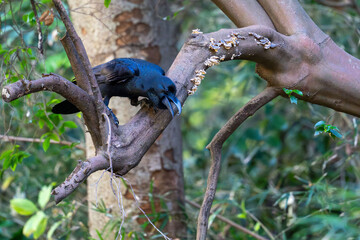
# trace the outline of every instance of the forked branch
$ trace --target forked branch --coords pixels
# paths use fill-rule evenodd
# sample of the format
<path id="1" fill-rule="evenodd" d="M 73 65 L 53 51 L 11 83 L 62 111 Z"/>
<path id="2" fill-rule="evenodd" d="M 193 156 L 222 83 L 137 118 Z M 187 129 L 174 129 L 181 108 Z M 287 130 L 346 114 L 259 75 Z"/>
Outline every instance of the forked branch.
<path id="1" fill-rule="evenodd" d="M 232 116 L 229 120 L 219 131 L 214 137 L 210 143 L 206 148 L 210 150 L 211 156 L 211 164 L 208 177 L 207 186 L 203 202 L 200 211 L 198 219 L 197 230 L 197 240 L 205 240 L 207 232 L 208 225 L 208 221 L 212 204 L 214 199 L 220 170 L 221 166 L 221 152 L 223 144 L 238 127 L 248 118 L 253 115 L 256 111 L 269 102 L 275 98 L 280 95 L 281 89 L 271 87 L 267 87 L 263 92 L 256 96 L 252 99 L 239 110 L 236 114 Z"/>
<path id="2" fill-rule="evenodd" d="M 79 161 L 76 167 L 73 171 L 63 183 L 55 188 L 52 192 L 54 196 L 56 204 L 60 202 L 74 191 L 78 188 L 77 187 L 93 173 L 99 170 L 106 169 L 108 166 L 108 159 L 101 154 L 98 155 L 85 161 Z"/>

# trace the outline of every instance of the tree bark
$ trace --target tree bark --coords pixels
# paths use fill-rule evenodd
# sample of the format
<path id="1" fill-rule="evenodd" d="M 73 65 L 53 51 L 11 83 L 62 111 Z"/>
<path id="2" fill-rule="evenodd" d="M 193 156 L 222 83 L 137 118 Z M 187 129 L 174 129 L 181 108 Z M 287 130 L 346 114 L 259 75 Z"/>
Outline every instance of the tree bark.
<path id="1" fill-rule="evenodd" d="M 113 1 L 108 9 L 105 9 L 101 3 L 94 1 L 69 1 L 73 22 L 86 47 L 92 66 L 97 65 L 119 57 L 130 57 L 141 58 L 160 65 L 166 70 L 170 65 L 177 53 L 175 46 L 177 25 L 172 22 L 165 22 L 160 18 L 170 13 L 167 5 L 158 6 L 152 1 Z M 187 233 L 182 219 L 182 209 L 184 201 L 184 187 L 182 167 L 182 150 L 180 126 L 180 118 L 176 117 L 145 155 L 139 165 L 125 176 L 132 185 L 139 199 L 140 206 L 147 214 L 151 214 L 152 210 L 149 197 L 150 182 L 153 188 L 151 193 L 154 197 L 156 213 L 166 210 L 161 206 L 159 196 L 163 196 L 171 218 L 163 231 L 170 237 L 182 237 Z M 120 215 L 120 211 L 116 197 L 112 193 L 109 183 L 109 174 L 105 174 L 99 182 L 98 181 L 102 173 L 100 171 L 88 177 L 89 228 L 92 236 L 97 237 L 96 230 L 102 231 L 109 219 L 105 215 L 92 210 L 93 204 L 98 200 L 102 199 L 107 207 L 110 208 L 111 214 Z M 129 230 L 141 230 L 139 224 L 143 224 L 146 218 L 136 217 L 141 214 L 134 203 L 131 190 L 122 185 L 122 192 L 124 196 L 124 208 L 129 222 L 134 216 L 137 224 L 128 222 Z M 129 100 L 122 98 L 111 98 L 110 107 L 118 118 L 121 124 L 125 124 L 140 109 L 130 105 Z M 94 149 L 91 143 L 91 139 L 87 136 L 87 158 L 93 156 Z M 148 233 L 155 231 L 150 226 L 146 228 Z"/>

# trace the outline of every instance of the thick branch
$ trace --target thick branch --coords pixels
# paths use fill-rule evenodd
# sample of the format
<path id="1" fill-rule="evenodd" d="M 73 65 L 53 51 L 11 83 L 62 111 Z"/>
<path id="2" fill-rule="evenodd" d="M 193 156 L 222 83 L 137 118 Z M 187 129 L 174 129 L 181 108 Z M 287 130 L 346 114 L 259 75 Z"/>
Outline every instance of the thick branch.
<path id="1" fill-rule="evenodd" d="M 77 51 L 72 54 L 77 54 L 82 63 L 85 72 L 87 76 L 87 79 L 90 83 L 90 87 L 91 85 L 92 92 L 87 92 L 91 95 L 94 94 L 96 102 L 97 101 L 102 101 L 102 97 L 96 80 L 94 74 L 93 74 L 91 65 L 87 56 L 86 51 L 82 42 L 80 38 L 77 34 L 65 9 L 61 2 L 61 0 L 53 0 L 53 2 L 61 18 L 61 19 L 65 26 L 68 34 L 72 41 L 76 50 Z M 78 79 L 78 81 L 84 81 L 86 79 Z M 76 59 L 77 56 L 73 57 Z M 76 74 L 76 72 L 73 73 Z"/>
<path id="2" fill-rule="evenodd" d="M 81 111 L 83 112 L 84 119 L 86 120 L 88 127 L 92 129 L 91 134 L 94 140 L 94 143 L 100 144 L 100 132 L 98 128 L 98 120 L 91 115 L 95 112 L 95 106 L 92 98 L 83 90 L 77 86 L 66 79 L 58 75 L 54 74 L 49 74 L 39 79 L 31 81 L 27 80 L 21 80 L 9 85 L 5 86 L 2 91 L 2 97 L 4 101 L 9 102 L 29 94 L 41 91 L 50 91 L 55 92 L 59 94 L 68 100 L 73 104 Z"/>
<path id="3" fill-rule="evenodd" d="M 175 82 L 177 89 L 177 97 L 183 104 L 188 96 L 188 92 L 195 85 L 189 80 L 195 77 L 197 70 L 206 70 L 209 66 L 205 65 L 206 60 L 213 56 L 217 56 L 219 60 L 223 56 L 223 61 L 235 59 L 248 59 L 260 62 L 273 67 L 275 57 L 280 49 L 277 48 L 265 50 L 263 45 L 257 43 L 251 33 L 255 32 L 276 39 L 274 42 L 281 43 L 281 36 L 271 29 L 261 26 L 252 26 L 241 29 L 232 29 L 222 30 L 213 33 L 193 35 L 183 47 L 169 70 L 167 76 Z M 141 158 L 172 119 L 168 111 L 159 110 L 155 113 L 143 107 L 131 120 L 130 122 L 120 128 L 116 133 L 121 140 L 121 147 L 116 148 L 118 155 L 111 158 L 114 160 L 114 169 L 121 175 L 125 174 L 131 169 L 137 165 Z M 235 47 L 228 49 L 222 47 L 216 52 L 209 49 L 210 39 L 213 38 L 217 41 L 227 38 L 232 32 L 236 32 L 245 37 L 238 40 L 239 44 Z M 123 159 L 121 163 L 115 159 Z"/>
<path id="4" fill-rule="evenodd" d="M 319 43 L 323 41 L 327 36 L 321 31 L 307 14 L 300 4 L 297 0 L 290 0 L 286 1 L 278 0 L 257 0 L 265 10 L 275 26 L 277 31 L 285 35 L 292 35 L 296 33 L 305 33 L 314 40 Z"/>
<path id="5" fill-rule="evenodd" d="M 276 97 L 279 96 L 281 89 L 274 88 L 268 87 L 261 93 L 252 99 L 233 116 L 229 120 L 219 131 L 214 137 L 210 143 L 207 147 L 210 151 L 211 155 L 211 165 L 208 177 L 207 187 L 201 209 L 199 214 L 197 228 L 197 240 L 205 240 L 206 238 L 208 224 L 208 220 L 210 213 L 211 206 L 215 196 L 216 188 L 219 174 L 221 166 L 221 152 L 222 146 L 226 139 L 249 117 L 253 115 L 256 111 Z"/>
<path id="6" fill-rule="evenodd" d="M 107 159 L 100 154 L 96 156 L 85 161 L 80 161 L 76 167 L 66 180 L 62 184 L 58 186 L 52 191 L 52 195 L 54 195 L 55 201 L 57 204 L 69 195 L 89 176 L 94 172 L 100 170 L 104 169 L 108 167 L 108 163 Z"/>
<path id="7" fill-rule="evenodd" d="M 4 101 L 9 102 L 29 94 L 41 91 L 50 91 L 55 92 L 59 94 L 68 100 L 80 109 L 81 111 L 86 112 L 93 111 L 93 104 L 90 104 L 93 102 L 89 95 L 80 88 L 66 79 L 58 75 L 54 74 L 49 74 L 39 79 L 31 81 L 23 79 L 16 82 L 8 85 L 3 88 L 2 93 L 2 97 Z"/>
<path id="8" fill-rule="evenodd" d="M 253 1 L 231 0 L 212 0 L 231 20 L 237 27 L 246 27 L 252 25 L 261 25 L 266 26 L 270 28 L 275 28 L 271 20 L 267 14 L 257 1 Z"/>
<path id="9" fill-rule="evenodd" d="M 106 137 L 106 133 L 105 129 L 104 122 L 100 122 L 101 116 L 104 112 L 108 112 L 104 105 L 102 100 L 102 96 L 90 64 L 86 51 L 82 42 L 80 38 L 76 32 L 65 9 L 60 0 L 52 0 L 67 30 L 67 34 L 62 42 L 67 52 L 69 58 L 73 63 L 77 62 L 76 67 L 72 65 L 78 84 L 92 96 L 94 96 L 95 104 L 95 110 L 92 114 L 93 118 L 97 121 L 97 125 L 88 126 L 94 143 L 96 147 L 102 146 L 104 141 Z M 94 121 L 90 118 L 84 118 L 86 123 L 88 121 Z M 92 132 L 94 131 L 101 134 L 96 136 Z"/>
<path id="10" fill-rule="evenodd" d="M 64 48 L 70 62 L 75 78 L 76 79 L 87 79 L 87 75 L 84 67 L 82 61 L 81 61 L 73 42 L 70 37 L 68 33 L 67 31 L 65 35 L 60 40 Z M 89 84 L 88 81 L 77 81 L 77 85 L 83 89 L 88 93 L 91 93 L 91 89 Z"/>

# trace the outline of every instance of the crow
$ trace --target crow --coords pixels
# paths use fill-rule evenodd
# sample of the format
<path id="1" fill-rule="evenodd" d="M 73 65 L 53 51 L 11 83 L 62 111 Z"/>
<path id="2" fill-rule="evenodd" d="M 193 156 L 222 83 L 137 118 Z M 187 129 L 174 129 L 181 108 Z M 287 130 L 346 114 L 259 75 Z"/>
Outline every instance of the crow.
<path id="1" fill-rule="evenodd" d="M 157 65 L 140 59 L 130 58 L 118 58 L 97 66 L 92 69 L 100 89 L 104 102 L 107 107 L 112 96 L 127 97 L 130 99 L 132 105 L 136 106 L 141 103 L 145 102 L 159 109 L 168 109 L 173 117 L 174 115 L 174 110 L 171 104 L 171 102 L 175 104 L 179 115 L 182 109 L 180 101 L 176 97 L 176 86 L 170 78 L 166 77 L 163 69 Z M 52 107 L 52 113 L 63 114 L 72 114 L 80 111 L 73 104 L 66 100 Z M 110 109 L 116 123 L 118 122 L 115 116 Z M 138 97 L 143 97 L 147 98 L 139 101 Z"/>

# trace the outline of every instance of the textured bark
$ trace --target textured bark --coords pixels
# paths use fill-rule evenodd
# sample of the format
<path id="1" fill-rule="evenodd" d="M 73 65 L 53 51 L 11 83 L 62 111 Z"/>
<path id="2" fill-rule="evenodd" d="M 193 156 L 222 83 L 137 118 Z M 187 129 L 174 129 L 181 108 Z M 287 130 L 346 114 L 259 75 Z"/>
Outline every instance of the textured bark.
<path id="1" fill-rule="evenodd" d="M 93 66 L 120 57 L 132 57 L 141 58 L 160 65 L 167 70 L 176 55 L 176 24 L 164 21 L 160 18 L 170 13 L 166 5 L 159 7 L 153 1 L 139 2 L 139 5 L 126 1 L 113 1 L 108 10 L 92 1 L 69 1 L 73 22 L 88 51 L 89 58 Z M 177 116 L 144 156 L 140 164 L 125 176 L 132 184 L 139 199 L 141 207 L 146 213 L 151 214 L 152 210 L 149 201 L 150 182 L 153 182 L 153 195 L 166 196 L 166 204 L 171 214 L 172 219 L 164 230 L 170 237 L 182 237 L 185 233 L 185 226 L 181 220 L 182 216 L 181 209 L 184 200 L 182 162 L 181 134 L 180 129 L 180 120 Z M 88 178 L 89 226 L 92 237 L 97 237 L 95 230 L 102 230 L 108 219 L 102 214 L 91 210 L 92 204 L 96 201 L 96 197 L 103 200 L 110 209 L 112 214 L 119 215 L 120 211 L 116 199 L 111 190 L 109 183 L 109 175 L 105 174 L 99 183 L 97 193 L 93 190 L 102 172 L 97 172 Z M 125 124 L 140 109 L 130 105 L 128 99 L 112 98 L 110 107 L 118 117 L 121 124 Z M 130 190 L 122 186 L 122 191 L 125 197 L 124 207 L 128 217 L 141 215 L 135 204 Z M 91 145 L 91 139 L 87 136 L 88 158 L 94 155 L 94 149 Z M 155 198 L 156 212 L 164 211 L 160 204 L 160 200 Z M 135 217 L 137 223 L 141 224 L 147 219 Z M 131 229 L 141 229 L 132 221 L 130 225 Z M 77 14 L 78 12 L 87 13 L 92 15 Z M 147 230 L 153 232 L 152 228 L 148 226 Z"/>
<path id="2" fill-rule="evenodd" d="M 178 54 L 167 74 L 177 85 L 177 97 L 183 105 L 189 93 L 194 92 L 199 82 L 200 76 L 209 67 L 220 62 L 235 59 L 246 59 L 258 63 L 257 71 L 272 89 L 288 88 L 301 90 L 305 96 L 297 96 L 306 101 L 328 107 L 360 117 L 360 82 L 358 78 L 360 74 L 360 60 L 348 54 L 340 48 L 311 21 L 297 0 L 259 0 L 257 4 L 250 5 L 252 10 L 261 8 L 261 14 L 250 22 L 238 21 L 239 29 L 231 29 L 205 34 L 194 32 Z M 59 202 L 78 186 L 92 171 L 102 168 L 107 170 L 110 164 L 116 174 L 124 175 L 137 165 L 150 147 L 172 120 L 169 112 L 160 110 L 156 112 L 143 106 L 127 124 L 117 127 L 111 122 L 111 132 L 106 130 L 104 118 L 105 110 L 100 110 L 105 107 L 96 97 L 98 90 L 92 80 L 93 76 L 89 71 L 86 55 L 70 23 L 65 16 L 64 21 L 82 65 L 85 76 L 79 75 L 80 80 L 92 88 L 90 93 L 83 88 L 94 101 L 95 111 L 83 113 L 98 116 L 98 124 L 94 126 L 89 120 L 85 119 L 93 140 L 96 144 L 97 157 L 88 159 L 85 163 L 81 162 L 65 182 L 54 190 L 55 200 Z M 139 25 L 147 37 L 131 34 L 134 28 L 126 28 L 126 24 L 138 24 L 144 15 L 142 10 L 135 7 L 134 2 L 143 3 L 142 7 L 147 6 L 148 2 L 133 0 L 128 5 L 124 2 L 121 9 L 125 11 L 111 18 L 116 22 L 122 23 L 118 28 L 124 28 L 126 33 L 114 39 L 103 34 L 104 27 L 89 35 L 89 41 L 93 42 L 99 37 L 101 44 L 96 46 L 100 49 L 105 42 L 115 42 L 117 46 L 102 52 L 101 57 L 93 53 L 95 48 L 89 48 L 90 56 L 101 62 L 114 58 L 119 51 L 125 54 L 135 53 L 153 57 L 153 61 L 163 61 L 156 52 L 166 48 L 171 31 L 166 31 L 167 36 L 157 40 L 144 25 Z M 5 101 L 10 101 L 27 94 L 42 90 L 51 90 L 51 88 L 34 88 L 25 80 L 3 87 L 2 96 Z M 232 9 L 224 12 L 232 19 L 242 17 L 236 13 L 250 13 L 245 4 L 235 4 L 243 1 L 213 0 L 223 9 Z M 154 46 L 147 46 L 141 50 L 137 50 L 146 39 L 161 44 L 161 48 Z M 94 138 L 96 130 L 100 130 L 101 140 Z M 171 149 L 165 149 L 165 158 L 171 155 Z M 156 179 L 163 179 L 164 174 L 155 173 Z M 86 35 L 88 29 L 79 27 L 79 31 Z M 66 86 L 60 86 L 59 93 L 66 91 Z M 89 22 L 82 15 L 80 22 Z M 110 134 L 111 144 L 105 147 Z M 130 47 L 125 47 L 124 43 L 132 43 Z M 101 4 L 95 4 L 96 9 L 100 9 Z M 271 19 L 273 26 L 269 25 L 267 19 Z M 102 14 L 96 18 L 109 17 Z M 206 231 L 200 239 L 206 238 Z M 172 173 L 173 168 L 165 170 Z M 146 23 L 152 19 L 146 18 Z M 59 0 L 52 0 L 58 4 Z M 76 60 L 75 54 L 71 57 Z"/>

